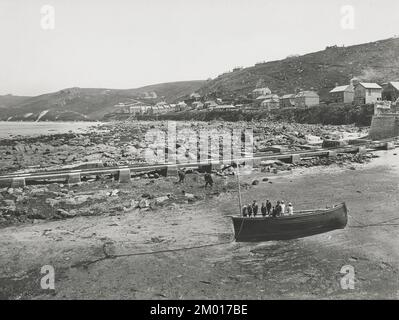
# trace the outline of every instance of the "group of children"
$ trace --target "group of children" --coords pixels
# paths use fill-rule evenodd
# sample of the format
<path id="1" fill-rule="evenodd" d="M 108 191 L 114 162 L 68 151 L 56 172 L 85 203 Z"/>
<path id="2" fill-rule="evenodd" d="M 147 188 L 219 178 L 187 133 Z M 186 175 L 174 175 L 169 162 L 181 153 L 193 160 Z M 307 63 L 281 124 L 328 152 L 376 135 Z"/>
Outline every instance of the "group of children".
<path id="1" fill-rule="evenodd" d="M 272 203 L 267 199 L 265 204 L 263 201 L 260 210 L 260 214 L 264 217 L 268 216 L 271 217 L 277 217 L 285 215 L 293 215 L 293 206 L 289 202 L 287 208 L 283 200 L 281 201 L 277 201 L 276 205 L 272 207 Z M 255 199 L 252 204 L 244 205 L 242 209 L 242 215 L 245 217 L 255 217 L 258 215 L 259 207 Z"/>

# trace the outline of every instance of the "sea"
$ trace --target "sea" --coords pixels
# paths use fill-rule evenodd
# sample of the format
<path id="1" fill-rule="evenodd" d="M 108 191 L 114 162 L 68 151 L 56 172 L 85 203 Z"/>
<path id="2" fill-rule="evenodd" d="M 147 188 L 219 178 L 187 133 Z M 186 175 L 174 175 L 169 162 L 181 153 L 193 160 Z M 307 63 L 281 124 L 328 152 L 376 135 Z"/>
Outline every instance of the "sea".
<path id="1" fill-rule="evenodd" d="M 0 121 L 0 139 L 5 138 L 10 138 L 18 136 L 33 136 L 46 135 L 68 133 L 82 133 L 86 132 L 90 129 L 102 124 L 101 122 L 52 122 L 48 121 L 40 122 L 12 122 Z"/>

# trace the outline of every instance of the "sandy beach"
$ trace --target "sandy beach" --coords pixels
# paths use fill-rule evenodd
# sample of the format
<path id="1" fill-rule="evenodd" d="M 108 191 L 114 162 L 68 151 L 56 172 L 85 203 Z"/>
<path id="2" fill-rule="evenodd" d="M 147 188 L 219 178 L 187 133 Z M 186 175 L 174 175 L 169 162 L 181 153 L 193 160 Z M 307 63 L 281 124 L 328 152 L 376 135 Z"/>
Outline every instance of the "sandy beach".
<path id="1" fill-rule="evenodd" d="M 349 209 L 349 222 L 345 229 L 302 239 L 254 244 L 237 243 L 233 241 L 231 220 L 225 216 L 237 213 L 237 193 L 233 190 L 216 194 L 194 203 L 173 204 L 152 210 L 135 209 L 102 216 L 79 217 L 67 220 L 42 222 L 31 225 L 13 226 L 0 230 L 1 282 L 0 297 L 14 299 L 208 299 L 293 299 L 399 299 L 399 279 L 398 193 L 399 159 L 395 150 L 376 152 L 380 157 L 367 164 L 358 164 L 353 168 L 333 166 L 295 169 L 292 174 L 272 176 L 256 171 L 241 179 L 248 182 L 268 176 L 270 180 L 243 190 L 243 201 L 283 198 L 294 203 L 295 209 L 317 208 L 345 201 Z M 56 277 L 55 290 L 45 291 L 40 288 L 40 268 L 44 265 L 54 265 Z M 341 269 L 344 265 L 352 265 L 355 271 L 355 289 L 343 290 L 340 285 Z"/>

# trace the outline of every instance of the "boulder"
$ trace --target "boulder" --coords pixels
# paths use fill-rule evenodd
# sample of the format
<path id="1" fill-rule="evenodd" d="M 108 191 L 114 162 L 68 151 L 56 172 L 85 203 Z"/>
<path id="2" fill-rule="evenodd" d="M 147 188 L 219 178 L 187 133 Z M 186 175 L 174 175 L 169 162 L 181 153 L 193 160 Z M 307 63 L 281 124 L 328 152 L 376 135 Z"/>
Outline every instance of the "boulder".
<path id="1" fill-rule="evenodd" d="M 155 203 L 159 204 L 164 202 L 168 200 L 170 198 L 167 196 L 163 196 L 155 198 Z"/>
<path id="2" fill-rule="evenodd" d="M 138 205 L 138 206 L 140 209 L 149 207 L 150 203 L 149 200 L 145 199 L 141 199 Z"/>
<path id="3" fill-rule="evenodd" d="M 75 217 L 76 215 L 76 211 L 72 210 L 69 212 L 63 209 L 59 209 L 56 211 L 57 215 L 58 215 L 64 218 L 68 218 Z"/>

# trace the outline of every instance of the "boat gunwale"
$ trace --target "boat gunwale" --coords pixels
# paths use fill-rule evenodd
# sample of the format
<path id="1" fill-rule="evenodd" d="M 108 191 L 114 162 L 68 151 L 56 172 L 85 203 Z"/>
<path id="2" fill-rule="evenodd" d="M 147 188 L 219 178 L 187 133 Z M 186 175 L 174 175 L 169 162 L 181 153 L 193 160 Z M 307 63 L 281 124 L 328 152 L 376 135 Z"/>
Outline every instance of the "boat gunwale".
<path id="1" fill-rule="evenodd" d="M 303 213 L 299 213 L 302 211 L 298 211 L 292 215 L 287 215 L 275 217 L 269 217 L 271 216 L 265 217 L 261 216 L 257 217 L 253 217 L 233 216 L 227 216 L 230 217 L 234 220 L 235 219 L 243 219 L 259 221 L 274 220 L 272 221 L 281 220 L 287 220 L 300 218 L 304 217 L 315 216 L 319 216 L 337 211 L 342 208 L 346 208 L 346 206 L 345 202 L 342 202 L 342 203 L 332 208 L 320 209 L 310 210 L 310 212 Z M 345 209 L 345 213 L 347 213 L 347 209 Z"/>

